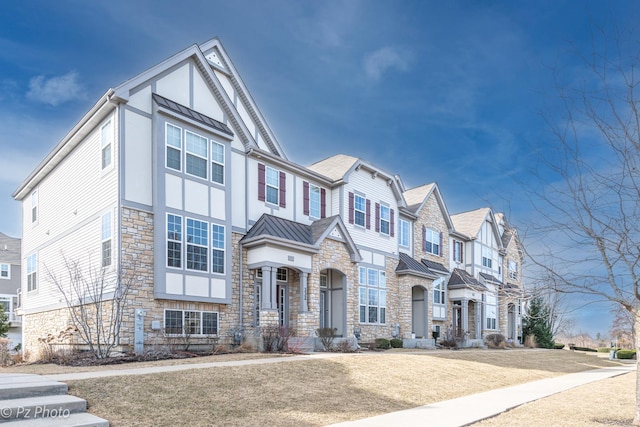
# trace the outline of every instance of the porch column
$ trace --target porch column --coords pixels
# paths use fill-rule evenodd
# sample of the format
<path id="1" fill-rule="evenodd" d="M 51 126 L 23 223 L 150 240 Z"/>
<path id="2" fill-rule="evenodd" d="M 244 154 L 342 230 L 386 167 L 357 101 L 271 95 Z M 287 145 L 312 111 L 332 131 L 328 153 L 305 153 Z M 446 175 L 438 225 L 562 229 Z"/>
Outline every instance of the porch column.
<path id="1" fill-rule="evenodd" d="M 304 312 L 308 311 L 308 273 L 304 272 L 300 272 L 300 294 L 301 292 L 300 301 L 300 311 Z"/>
<path id="2" fill-rule="evenodd" d="M 461 323 L 463 328 L 462 333 L 462 337 L 465 338 L 466 333 L 470 332 L 469 331 L 469 327 L 468 304 L 468 300 L 466 299 L 462 299 L 461 304 L 461 309 L 462 321 Z"/>
<path id="3" fill-rule="evenodd" d="M 482 304 L 475 304 L 476 334 L 476 339 L 482 339 L 482 332 L 484 325 L 483 309 Z M 497 323 L 497 318 L 496 321 Z"/>
<path id="4" fill-rule="evenodd" d="M 270 267 L 262 267 L 262 309 L 272 309 L 271 301 L 272 302 L 271 270 L 273 269 Z"/>
<path id="5" fill-rule="evenodd" d="M 271 270 L 271 284 L 270 282 L 271 293 L 270 297 L 271 309 L 276 310 L 278 306 L 277 303 L 277 297 L 278 299 L 277 290 L 277 268 L 272 267 Z"/>

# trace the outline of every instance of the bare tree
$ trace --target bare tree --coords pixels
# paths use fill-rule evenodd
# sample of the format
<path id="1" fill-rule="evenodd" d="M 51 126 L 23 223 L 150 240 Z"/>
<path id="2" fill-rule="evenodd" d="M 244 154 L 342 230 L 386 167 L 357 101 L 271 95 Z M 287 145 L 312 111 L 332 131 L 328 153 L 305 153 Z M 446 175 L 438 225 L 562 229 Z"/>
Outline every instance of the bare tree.
<path id="1" fill-rule="evenodd" d="M 609 331 L 612 340 L 616 340 L 616 345 L 620 347 L 632 347 L 635 342 L 636 327 L 635 323 L 636 313 L 632 313 L 620 306 L 615 306 L 612 310 L 613 317 L 611 327 Z"/>
<path id="2" fill-rule="evenodd" d="M 92 354 L 98 359 L 109 358 L 115 347 L 119 345 L 120 333 L 128 303 L 128 297 L 134 281 L 132 276 L 123 272 L 135 270 L 127 268 L 116 271 L 110 271 L 104 268 L 92 267 L 89 255 L 87 264 L 84 268 L 80 260 L 71 260 L 61 254 L 64 264 L 64 276 L 59 276 L 45 266 L 48 278 L 56 287 L 62 296 L 69 313 L 71 323 L 76 329 L 80 341 L 87 346 Z"/>
<path id="3" fill-rule="evenodd" d="M 608 31 L 593 24 L 591 51 L 583 55 L 578 48 L 573 50 L 583 67 L 571 66 L 569 79 L 563 81 L 559 68 L 553 69 L 560 109 L 549 109 L 545 117 L 556 143 L 555 148 L 541 154 L 542 161 L 535 172 L 539 186 L 530 190 L 537 218 L 527 233 L 527 248 L 529 257 L 539 272 L 553 279 L 555 291 L 565 293 L 580 293 L 617 305 L 633 315 L 638 325 L 635 308 L 640 296 L 640 112 L 638 68 L 640 61 L 640 38 L 634 29 L 624 30 L 617 26 Z M 640 381 L 638 381 L 634 425 L 640 425 Z"/>

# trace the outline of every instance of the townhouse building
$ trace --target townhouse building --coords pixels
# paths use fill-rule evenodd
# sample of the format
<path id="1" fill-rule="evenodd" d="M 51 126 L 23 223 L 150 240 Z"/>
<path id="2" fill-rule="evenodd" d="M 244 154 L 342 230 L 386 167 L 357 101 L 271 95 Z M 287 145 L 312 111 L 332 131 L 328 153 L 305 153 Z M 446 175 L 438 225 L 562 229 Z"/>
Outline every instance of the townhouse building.
<path id="1" fill-rule="evenodd" d="M 475 232 L 464 214 L 450 216 L 436 183 L 407 190 L 400 178 L 360 158 L 339 154 L 304 167 L 288 159 L 218 38 L 186 49 L 116 87 L 108 90 L 13 193 L 23 206 L 22 287 L 23 332 L 25 345 L 35 354 L 38 339 L 68 327 L 64 276 L 70 260 L 86 271 L 99 272 L 110 285 L 101 290 L 107 299 L 119 292 L 121 276 L 134 277 L 119 341 L 123 350 L 165 343 L 168 338 L 187 335 L 195 341 L 216 337 L 223 341 L 258 335 L 261 327 L 273 325 L 287 327 L 300 337 L 313 338 L 318 328 L 332 327 L 339 336 L 371 341 L 378 337 L 423 340 L 423 345 L 431 345 L 433 332 L 470 333 L 479 340 L 486 331 L 498 331 L 512 317 L 498 315 L 500 289 L 505 286 L 498 268 L 508 251 L 518 255 L 517 235 L 489 210 Z M 511 278 L 511 295 L 517 296 L 522 283 Z M 476 282 L 460 287 L 461 275 Z M 520 272 L 522 259 L 515 257 L 517 268 Z M 487 267 L 483 255 L 493 260 Z"/>
<path id="2" fill-rule="evenodd" d="M 21 344 L 22 337 L 21 328 L 22 323 L 21 318 L 17 311 L 19 294 L 21 287 L 21 240 L 18 238 L 14 238 L 0 232 L 0 300 L 1 310 L 5 313 L 10 324 L 10 328 L 8 332 L 9 348 L 11 349 Z"/>

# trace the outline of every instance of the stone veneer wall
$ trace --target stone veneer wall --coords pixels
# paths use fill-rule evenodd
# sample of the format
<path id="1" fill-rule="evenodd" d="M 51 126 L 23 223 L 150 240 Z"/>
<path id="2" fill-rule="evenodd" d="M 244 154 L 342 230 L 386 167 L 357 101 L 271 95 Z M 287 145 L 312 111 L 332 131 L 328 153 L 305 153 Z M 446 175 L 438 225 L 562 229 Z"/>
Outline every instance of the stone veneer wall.
<path id="1" fill-rule="evenodd" d="M 449 269 L 449 229 L 436 198 L 435 193 L 432 193 L 424 204 L 421 210 L 417 213 L 418 217 L 414 223 L 414 257 L 418 260 L 424 258 L 440 263 Z M 422 227 L 424 226 L 443 233 L 442 246 L 442 255 L 438 256 L 424 251 L 422 236 Z"/>
<path id="2" fill-rule="evenodd" d="M 42 357 L 45 347 L 39 340 L 52 336 L 51 347 L 54 350 L 67 348 L 69 344 L 77 344 L 77 338 L 63 336 L 62 332 L 67 330 L 72 324 L 67 308 L 59 309 L 25 315 L 23 317 L 22 332 L 23 330 L 23 341 L 22 346 L 29 361 L 35 361 Z"/>

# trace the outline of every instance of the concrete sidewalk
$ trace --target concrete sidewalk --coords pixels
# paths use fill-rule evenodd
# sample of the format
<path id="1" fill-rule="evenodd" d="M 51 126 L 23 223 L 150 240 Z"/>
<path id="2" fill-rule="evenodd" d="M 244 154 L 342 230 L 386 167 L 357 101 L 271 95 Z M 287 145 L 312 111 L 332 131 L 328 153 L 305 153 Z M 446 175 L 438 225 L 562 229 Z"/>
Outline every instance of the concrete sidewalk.
<path id="1" fill-rule="evenodd" d="M 410 409 L 349 422 L 345 422 L 331 425 L 335 427 L 378 427 L 394 425 L 411 426 L 431 425 L 441 427 L 453 427 L 464 426 L 496 415 L 526 403 L 596 381 L 624 374 L 636 369 L 636 363 L 617 367 L 612 367 L 597 369 L 540 380 L 514 386 L 498 389 Z"/>

